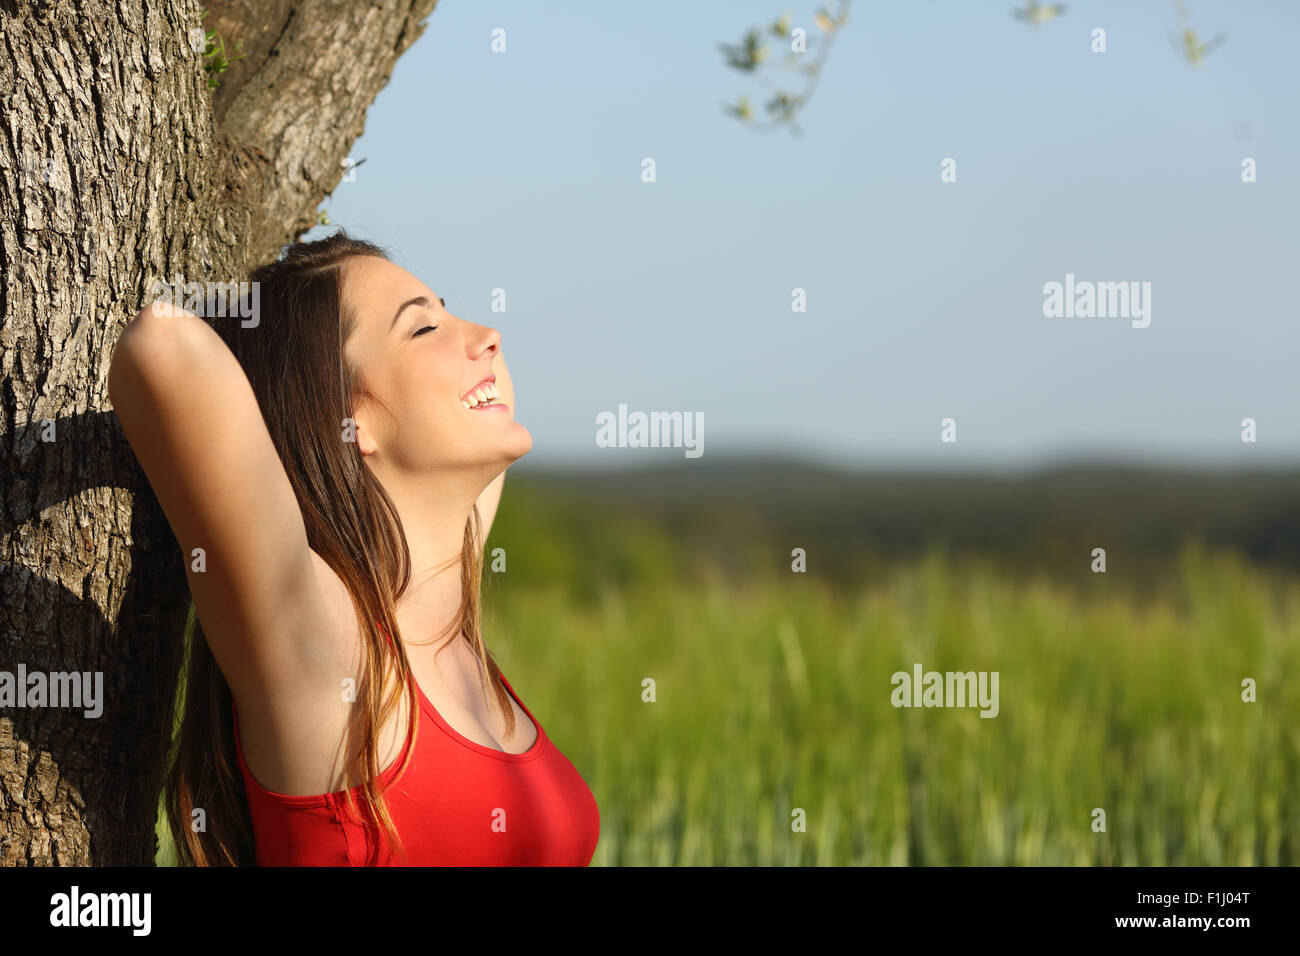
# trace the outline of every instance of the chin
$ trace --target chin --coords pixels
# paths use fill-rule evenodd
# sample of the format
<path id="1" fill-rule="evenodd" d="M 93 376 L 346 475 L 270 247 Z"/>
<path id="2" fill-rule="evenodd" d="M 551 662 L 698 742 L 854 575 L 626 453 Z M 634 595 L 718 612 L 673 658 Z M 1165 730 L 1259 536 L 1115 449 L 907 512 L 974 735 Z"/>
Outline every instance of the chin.
<path id="1" fill-rule="evenodd" d="M 517 422 L 512 424 L 510 440 L 507 442 L 509 461 L 512 462 L 522 457 L 532 448 L 533 438 L 526 428 Z"/>

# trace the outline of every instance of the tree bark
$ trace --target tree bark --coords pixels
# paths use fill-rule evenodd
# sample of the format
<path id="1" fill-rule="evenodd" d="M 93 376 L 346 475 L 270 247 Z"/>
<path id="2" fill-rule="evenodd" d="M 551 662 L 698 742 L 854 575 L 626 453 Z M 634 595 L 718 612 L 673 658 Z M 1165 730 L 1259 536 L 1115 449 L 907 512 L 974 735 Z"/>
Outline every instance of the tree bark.
<path id="1" fill-rule="evenodd" d="M 210 12 L 203 21 L 195 0 L 89 0 L 31 3 L 0 0 L 0 347 L 4 471 L 0 508 L 0 672 L 100 672 L 103 680 L 102 715 L 88 718 L 80 708 L 0 706 L 0 861 L 7 865 L 151 865 L 156 851 L 154 827 L 170 738 L 183 632 L 190 603 L 178 545 L 108 405 L 106 378 L 114 344 L 126 322 L 147 302 L 153 281 L 237 282 L 317 222 L 315 210 L 342 178 L 344 160 L 398 57 L 419 37 L 437 0 L 202 0 Z M 211 90 L 190 31 L 218 28 L 229 49 L 241 38 L 243 52 Z"/>

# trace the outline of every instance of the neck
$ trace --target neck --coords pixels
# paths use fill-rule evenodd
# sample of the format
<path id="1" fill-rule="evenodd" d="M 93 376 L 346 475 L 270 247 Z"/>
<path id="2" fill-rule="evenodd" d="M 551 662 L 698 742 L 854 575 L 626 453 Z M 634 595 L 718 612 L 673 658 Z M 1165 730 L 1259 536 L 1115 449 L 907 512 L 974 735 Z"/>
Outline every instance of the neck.
<path id="1" fill-rule="evenodd" d="M 384 485 L 396 508 L 404 530 L 411 559 L 410 583 L 396 605 L 397 622 L 405 641 L 419 643 L 433 641 L 429 648 L 430 653 L 457 636 L 451 630 L 462 601 L 461 560 L 466 525 L 478 494 L 462 486 L 423 481 L 418 486 L 401 481 L 384 480 Z"/>

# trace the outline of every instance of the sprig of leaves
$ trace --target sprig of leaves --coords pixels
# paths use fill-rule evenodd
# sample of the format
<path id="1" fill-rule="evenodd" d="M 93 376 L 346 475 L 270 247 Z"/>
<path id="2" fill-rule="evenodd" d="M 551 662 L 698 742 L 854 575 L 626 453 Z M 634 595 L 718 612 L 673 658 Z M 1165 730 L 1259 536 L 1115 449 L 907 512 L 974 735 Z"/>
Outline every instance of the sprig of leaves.
<path id="1" fill-rule="evenodd" d="M 242 38 L 236 41 L 233 51 L 226 51 L 224 39 L 214 30 L 205 32 L 205 47 L 202 55 L 203 67 L 208 76 L 207 80 L 209 88 L 215 88 L 220 85 L 216 75 L 225 72 L 233 61 L 243 58 L 246 54 L 240 51 L 242 47 Z M 203 9 L 200 20 L 204 20 L 210 11 Z"/>
<path id="2" fill-rule="evenodd" d="M 798 112 L 808 103 L 817 83 L 834 38 L 847 21 L 852 0 L 840 0 L 839 9 L 833 14 L 825 5 L 819 6 L 812 20 L 821 33 L 821 38 L 807 37 L 809 51 L 790 50 L 779 64 L 782 68 L 793 69 L 805 76 L 803 89 L 796 92 L 775 88 L 772 82 L 760 72 L 760 67 L 770 62 L 771 48 L 768 36 L 778 37 L 783 42 L 789 42 L 794 25 L 790 14 L 783 14 L 768 26 L 750 28 L 737 44 L 718 43 L 727 66 L 750 76 L 774 92 L 763 105 L 768 117 L 766 121 L 755 121 L 753 108 L 746 95 L 741 95 L 734 104 L 723 104 L 723 111 L 758 131 L 767 131 L 785 126 L 796 136 L 802 134 L 797 121 Z M 816 56 L 809 62 L 799 62 L 807 60 L 814 47 Z"/>

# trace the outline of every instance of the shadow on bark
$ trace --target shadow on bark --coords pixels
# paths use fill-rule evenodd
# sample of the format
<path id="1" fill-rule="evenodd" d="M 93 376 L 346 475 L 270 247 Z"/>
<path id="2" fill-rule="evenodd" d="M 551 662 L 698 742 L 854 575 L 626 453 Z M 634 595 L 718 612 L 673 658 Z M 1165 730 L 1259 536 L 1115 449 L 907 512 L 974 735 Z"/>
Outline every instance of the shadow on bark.
<path id="1" fill-rule="evenodd" d="M 115 628 L 95 601 L 25 567 L 0 561 L 0 669 L 16 675 L 21 663 L 27 672 L 102 673 L 101 715 L 85 717 L 86 707 L 2 707 L 0 713 L 0 861 L 7 865 L 153 865 L 156 810 L 171 739 L 176 689 L 190 598 L 178 544 L 112 412 L 91 412 L 56 420 L 58 443 L 41 443 L 38 423 L 18 429 L 10 448 L 28 449 L 26 475 L 39 475 L 23 521 L 12 517 L 14 498 L 0 516 L 0 534 L 42 539 L 43 513 L 93 488 L 111 488 L 130 510 L 129 569 Z M 83 450 L 72 470 L 55 445 Z M 86 531 L 88 543 L 98 534 L 115 534 L 110 515 L 106 524 Z"/>

